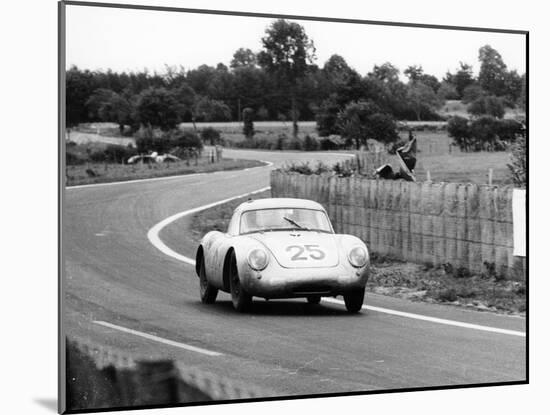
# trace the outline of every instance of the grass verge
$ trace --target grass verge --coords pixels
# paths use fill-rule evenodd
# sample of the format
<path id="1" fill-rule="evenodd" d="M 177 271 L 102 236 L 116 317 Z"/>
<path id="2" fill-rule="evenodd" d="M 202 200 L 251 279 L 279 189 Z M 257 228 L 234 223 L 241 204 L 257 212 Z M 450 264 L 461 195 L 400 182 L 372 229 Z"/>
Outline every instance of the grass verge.
<path id="1" fill-rule="evenodd" d="M 222 159 L 216 163 L 211 163 L 206 157 L 198 160 L 197 165 L 193 160 L 188 163 L 184 161 L 172 163 L 144 164 L 129 165 L 110 163 L 89 163 L 81 165 L 70 165 L 66 167 L 66 186 L 113 182 L 122 181 L 189 174 L 250 168 L 265 165 L 262 162 L 253 160 L 229 159 Z"/>
<path id="2" fill-rule="evenodd" d="M 507 314 L 525 315 L 526 307 L 526 285 L 524 281 L 514 281 L 502 278 L 490 272 L 479 274 L 473 274 L 462 268 L 454 269 L 447 265 L 436 267 L 396 260 L 391 258 L 372 255 L 371 262 L 371 275 L 366 288 L 369 292 L 417 301 L 445 304 L 473 309 L 481 311 L 488 311 Z M 197 213 L 190 219 L 191 235 L 194 243 L 198 245 L 203 235 L 209 231 L 214 230 L 225 231 L 234 210 L 238 205 L 249 198 L 244 197 Z M 270 197 L 270 190 L 254 195 L 254 199 Z"/>

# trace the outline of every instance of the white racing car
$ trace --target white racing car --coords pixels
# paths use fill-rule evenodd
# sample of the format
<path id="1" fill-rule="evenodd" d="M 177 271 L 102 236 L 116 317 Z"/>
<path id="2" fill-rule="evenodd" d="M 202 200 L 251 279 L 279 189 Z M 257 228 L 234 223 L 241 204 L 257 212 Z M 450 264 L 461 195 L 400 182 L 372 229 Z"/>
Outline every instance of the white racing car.
<path id="1" fill-rule="evenodd" d="M 219 290 L 230 292 L 234 309 L 246 312 L 255 296 L 267 299 L 305 297 L 309 303 L 316 304 L 320 302 L 321 297 L 343 295 L 347 311 L 357 313 L 362 308 L 368 273 L 369 255 L 366 245 L 358 238 L 351 235 L 335 234 L 325 209 L 319 204 L 310 200 L 283 198 L 268 198 L 244 202 L 235 209 L 226 233 L 211 230 L 203 238 L 196 253 L 196 271 L 200 281 L 200 295 L 203 303 L 214 303 Z"/>

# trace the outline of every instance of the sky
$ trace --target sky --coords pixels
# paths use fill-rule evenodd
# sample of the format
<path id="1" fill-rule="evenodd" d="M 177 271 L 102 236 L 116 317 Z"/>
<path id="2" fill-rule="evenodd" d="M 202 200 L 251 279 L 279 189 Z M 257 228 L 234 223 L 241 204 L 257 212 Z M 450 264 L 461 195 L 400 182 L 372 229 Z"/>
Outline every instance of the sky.
<path id="1" fill-rule="evenodd" d="M 262 49 L 261 39 L 265 34 L 265 30 L 274 19 L 228 16 L 90 7 L 68 5 L 66 16 L 66 57 L 67 67 L 75 65 L 82 69 L 124 71 L 139 71 L 146 68 L 151 72 L 164 72 L 166 65 L 192 69 L 204 64 L 214 66 L 220 62 L 228 66 L 235 51 L 242 47 L 257 51 Z M 298 21 L 315 44 L 317 57 L 316 62 L 321 67 L 332 54 L 342 55 L 349 65 L 363 75 L 371 71 L 374 65 L 390 62 L 402 71 L 410 65 L 421 65 L 426 73 L 442 78 L 447 71 L 455 72 L 461 61 L 473 65 L 475 74 L 479 71 L 478 51 L 481 46 L 488 44 L 497 50 L 510 70 L 515 69 L 521 74 L 525 72 L 526 53 L 525 35 L 368 25 L 360 24 Z"/>

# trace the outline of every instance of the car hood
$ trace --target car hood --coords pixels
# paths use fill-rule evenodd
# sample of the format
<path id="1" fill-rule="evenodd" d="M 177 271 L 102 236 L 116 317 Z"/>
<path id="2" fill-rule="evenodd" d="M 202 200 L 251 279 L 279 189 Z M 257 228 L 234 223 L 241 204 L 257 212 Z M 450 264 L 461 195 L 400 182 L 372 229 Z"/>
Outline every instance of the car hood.
<path id="1" fill-rule="evenodd" d="M 337 266 L 339 261 L 338 248 L 335 235 L 331 234 L 311 231 L 276 231 L 247 235 L 263 244 L 282 267 L 289 268 L 332 267 Z"/>

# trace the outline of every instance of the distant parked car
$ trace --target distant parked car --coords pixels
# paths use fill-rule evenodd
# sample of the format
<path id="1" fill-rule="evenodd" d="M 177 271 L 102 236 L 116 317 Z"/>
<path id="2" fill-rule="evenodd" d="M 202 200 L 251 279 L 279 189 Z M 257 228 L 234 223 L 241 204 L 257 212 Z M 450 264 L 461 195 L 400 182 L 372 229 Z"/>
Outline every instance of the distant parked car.
<path id="1" fill-rule="evenodd" d="M 143 162 L 144 163 L 154 163 L 156 162 L 155 158 L 150 155 L 135 155 L 127 159 L 127 164 L 135 164 Z"/>
<path id="2" fill-rule="evenodd" d="M 127 160 L 127 164 L 136 164 L 141 162 L 150 163 L 155 163 L 172 162 L 181 161 L 180 158 L 171 154 L 165 154 L 159 155 L 155 152 L 147 155 L 136 155 L 131 157 Z"/>
<path id="3" fill-rule="evenodd" d="M 320 204 L 310 200 L 285 198 L 268 198 L 245 202 L 236 208 L 226 232 L 210 231 L 203 237 L 196 254 L 196 271 L 200 281 L 200 296 L 203 303 L 214 303 L 219 290 L 230 292 L 234 308 L 240 312 L 248 309 L 254 296 L 267 299 L 305 297 L 309 303 L 316 304 L 320 302 L 321 297 L 343 295 L 347 310 L 353 314 L 362 308 L 368 273 L 369 256 L 367 247 L 358 237 L 335 233 L 325 210 Z"/>

